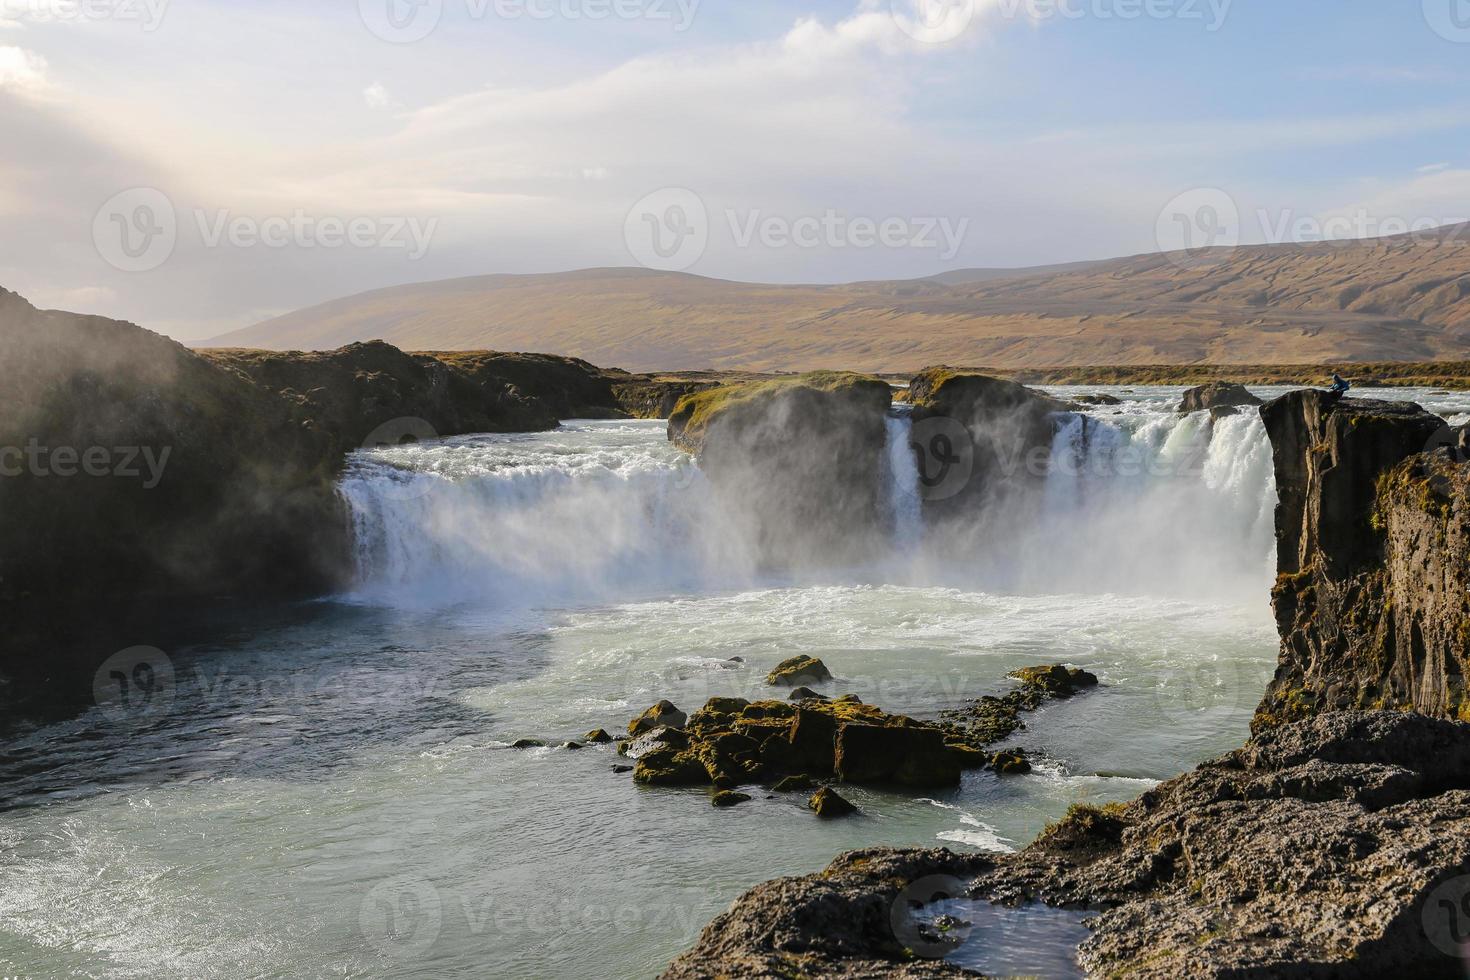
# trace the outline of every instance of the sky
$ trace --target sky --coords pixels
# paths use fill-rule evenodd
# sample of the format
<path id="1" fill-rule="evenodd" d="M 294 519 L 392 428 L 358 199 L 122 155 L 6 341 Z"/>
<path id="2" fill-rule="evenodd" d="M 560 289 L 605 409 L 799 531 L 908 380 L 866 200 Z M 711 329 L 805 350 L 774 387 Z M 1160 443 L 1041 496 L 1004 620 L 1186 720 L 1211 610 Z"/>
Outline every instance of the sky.
<path id="1" fill-rule="evenodd" d="M 637 265 L 747 281 L 828 282 L 917 277 L 968 267 L 1023 267 L 1192 246 L 1374 236 L 1470 218 L 1470 0 L 550 0 L 0 0 L 0 284 L 39 305 L 127 319 L 189 343 L 361 290 L 459 276 Z"/>

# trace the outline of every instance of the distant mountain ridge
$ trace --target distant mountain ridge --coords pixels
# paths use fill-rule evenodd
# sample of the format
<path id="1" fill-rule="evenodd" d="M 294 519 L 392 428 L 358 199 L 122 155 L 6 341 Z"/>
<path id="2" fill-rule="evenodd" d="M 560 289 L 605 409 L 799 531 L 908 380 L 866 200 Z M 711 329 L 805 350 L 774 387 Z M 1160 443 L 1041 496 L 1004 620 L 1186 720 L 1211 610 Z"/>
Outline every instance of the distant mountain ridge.
<path id="1" fill-rule="evenodd" d="M 1160 364 L 1245 364 L 1455 360 L 1470 357 L 1470 224 L 1412 235 L 1347 242 L 1250 246 L 1191 255 L 1159 254 L 1016 270 L 959 270 L 928 279 L 828 285 L 769 285 L 625 268 L 533 275 L 492 275 L 392 287 L 338 299 L 239 330 L 199 345 L 278 349 L 332 349 L 355 341 L 381 339 L 407 350 L 545 350 L 632 370 L 810 370 L 826 368 L 906 373 L 934 363 L 984 364 L 1001 368 Z"/>

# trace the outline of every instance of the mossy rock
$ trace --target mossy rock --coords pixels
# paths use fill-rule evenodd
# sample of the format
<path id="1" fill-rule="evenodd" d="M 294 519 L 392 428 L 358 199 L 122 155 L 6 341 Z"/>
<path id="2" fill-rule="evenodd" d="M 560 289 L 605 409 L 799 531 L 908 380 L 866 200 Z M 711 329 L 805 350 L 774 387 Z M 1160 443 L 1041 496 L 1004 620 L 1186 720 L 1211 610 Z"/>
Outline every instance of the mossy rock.
<path id="1" fill-rule="evenodd" d="M 607 744 L 613 741 L 612 737 L 603 729 L 600 728 L 589 732 L 585 735 L 583 741 L 590 744 Z"/>
<path id="2" fill-rule="evenodd" d="M 1112 803 L 1101 807 L 1087 804 L 1073 804 L 1061 820 L 1047 826 L 1032 847 L 1053 851 L 1089 850 L 1114 846 L 1119 842 L 1130 823 L 1126 804 Z"/>
<path id="3" fill-rule="evenodd" d="M 711 799 L 711 804 L 718 808 L 729 808 L 753 799 L 749 794 L 726 790 L 715 793 Z"/>
<path id="4" fill-rule="evenodd" d="M 659 727 L 683 728 L 687 724 L 688 716 L 667 700 L 661 700 L 629 723 L 628 731 L 631 736 L 638 736 Z"/>
<path id="5" fill-rule="evenodd" d="M 836 818 L 856 813 L 858 808 L 837 793 L 829 787 L 822 787 L 808 800 L 808 807 L 816 812 L 817 816 L 823 818 Z"/>
<path id="6" fill-rule="evenodd" d="M 575 751 L 583 749 L 585 747 L 582 743 L 572 740 L 563 743 L 561 747 L 566 750 Z"/>
<path id="7" fill-rule="evenodd" d="M 687 786 L 708 785 L 711 781 L 703 763 L 691 753 L 671 748 L 660 748 L 638 757 L 634 769 L 634 781 L 651 786 Z"/>
<path id="8" fill-rule="evenodd" d="M 803 655 L 799 655 L 788 659 L 782 662 L 767 675 L 766 682 L 771 685 L 793 686 L 821 683 L 832 680 L 832 673 L 820 659 Z"/>
<path id="9" fill-rule="evenodd" d="M 806 774 L 800 774 L 783 777 L 773 787 L 774 791 L 780 793 L 810 791 L 817 787 L 816 781 Z"/>
<path id="10" fill-rule="evenodd" d="M 1099 678 L 1087 671 L 1058 664 L 1024 668 L 1010 672 L 1008 676 L 1018 679 L 1026 686 L 1038 688 L 1053 697 L 1064 698 L 1071 696 L 1081 689 L 1097 686 Z"/>
<path id="11" fill-rule="evenodd" d="M 699 453 L 711 428 L 718 420 L 739 426 L 746 415 L 759 415 L 763 406 L 771 405 L 777 400 L 800 400 L 804 398 L 832 398 L 870 405 L 874 412 L 886 414 L 892 399 L 892 387 L 876 377 L 846 372 L 821 371 L 764 381 L 721 386 L 687 395 L 679 400 L 669 418 L 669 439 L 682 448 Z"/>
<path id="12" fill-rule="evenodd" d="M 794 689 L 789 696 L 789 700 L 793 701 L 810 700 L 830 700 L 825 696 L 804 686 Z"/>
<path id="13" fill-rule="evenodd" d="M 984 768 L 990 763 L 990 756 L 982 750 L 963 744 L 950 743 L 946 745 L 946 749 L 962 770 L 972 770 Z"/>
<path id="14" fill-rule="evenodd" d="M 1007 749 L 992 754 L 989 758 L 987 763 L 988 767 L 1000 774 L 1007 775 L 1018 775 L 1027 774 L 1032 771 L 1032 767 L 1024 751 L 1019 749 Z"/>
<path id="15" fill-rule="evenodd" d="M 514 749 L 525 749 L 545 747 L 546 743 L 542 740 L 531 738 L 521 738 L 512 743 L 511 747 Z"/>

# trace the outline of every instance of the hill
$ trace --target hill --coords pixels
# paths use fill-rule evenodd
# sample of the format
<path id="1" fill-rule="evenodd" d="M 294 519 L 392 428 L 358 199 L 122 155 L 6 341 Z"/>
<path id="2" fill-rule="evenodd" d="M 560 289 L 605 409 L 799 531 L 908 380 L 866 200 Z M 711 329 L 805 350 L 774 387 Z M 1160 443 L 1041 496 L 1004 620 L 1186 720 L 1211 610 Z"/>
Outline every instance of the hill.
<path id="1" fill-rule="evenodd" d="M 604 269 L 545 275 L 493 275 L 380 289 L 308 308 L 215 339 L 206 345 L 276 349 L 327 349 L 376 338 L 410 350 L 548 350 L 630 370 L 811 370 L 835 368 L 873 372 L 908 372 L 933 363 L 983 364 L 1006 369 L 1087 365 L 1246 364 L 1456 360 L 1470 356 L 1470 224 L 1425 234 L 1337 243 L 1267 245 L 1216 250 L 1197 257 L 1161 254 L 1023 270 L 960 270 L 935 279 L 829 285 L 767 285 L 633 269 Z"/>

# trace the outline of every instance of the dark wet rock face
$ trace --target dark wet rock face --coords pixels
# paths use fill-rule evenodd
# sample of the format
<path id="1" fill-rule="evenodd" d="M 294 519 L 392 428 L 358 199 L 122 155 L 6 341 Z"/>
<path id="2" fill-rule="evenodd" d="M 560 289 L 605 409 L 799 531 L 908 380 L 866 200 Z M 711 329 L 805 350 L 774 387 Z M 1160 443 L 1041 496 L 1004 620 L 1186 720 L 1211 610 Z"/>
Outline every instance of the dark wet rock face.
<path id="1" fill-rule="evenodd" d="M 1322 392 L 1300 390 L 1274 401 L 1261 410 L 1273 443 L 1279 502 L 1277 510 L 1278 572 L 1272 600 L 1283 642 L 1279 667 L 1255 719 L 1257 728 L 1327 710 L 1387 707 L 1409 708 L 1437 717 L 1470 717 L 1463 681 L 1470 642 L 1470 469 L 1444 452 L 1424 454 L 1446 429 L 1442 420 L 1415 405 L 1352 399 L 1336 401 Z"/>
<path id="2" fill-rule="evenodd" d="M 710 390 L 720 385 L 716 381 L 672 381 L 638 378 L 613 384 L 613 393 L 621 409 L 636 418 L 651 419 L 667 419 L 673 414 L 679 402 L 686 396 Z"/>
<path id="3" fill-rule="evenodd" d="M 885 475 L 888 412 L 893 394 L 887 383 L 864 375 L 824 372 L 804 376 L 725 386 L 683 397 L 669 420 L 669 437 L 674 443 L 697 456 L 722 513 L 762 567 L 785 568 L 858 562 L 877 554 L 888 542 L 891 521 Z"/>
<path id="4" fill-rule="evenodd" d="M 947 525 L 939 540 L 949 540 L 957 552 L 972 553 L 982 539 L 986 547 L 995 547 L 1013 527 L 1026 525 L 1030 510 L 1036 508 L 1047 472 L 1059 414 L 1074 410 L 1075 406 L 1014 382 L 936 366 L 913 377 L 907 396 L 913 419 L 912 439 L 918 456 L 926 521 L 931 527 Z"/>
<path id="5" fill-rule="evenodd" d="M 972 975 L 941 962 L 914 962 L 895 927 L 894 908 L 917 882 L 957 877 L 973 897 L 1008 903 L 1041 901 L 1100 913 L 1079 954 L 1089 974 L 1101 976 L 1455 977 L 1460 966 L 1438 946 L 1440 909 L 1428 902 L 1442 885 L 1470 872 L 1470 726 L 1396 712 L 1333 713 L 1260 734 L 1243 748 L 1159 786 L 1128 805 L 1077 808 L 1018 855 L 994 856 L 876 849 L 845 854 L 819 875 L 769 882 L 750 891 L 706 928 L 695 947 L 670 966 L 665 980 L 728 976 L 955 977 Z"/>
<path id="6" fill-rule="evenodd" d="M 808 806 L 821 818 L 836 818 L 850 815 L 857 812 L 857 807 L 842 797 L 835 791 L 829 787 L 823 787 L 816 792 L 808 802 Z"/>
<path id="7" fill-rule="evenodd" d="M 1213 411 L 1218 409 L 1261 406 L 1264 402 L 1242 385 L 1228 382 L 1214 382 L 1193 388 L 1185 392 L 1178 410 L 1182 414 L 1208 410 Z"/>

